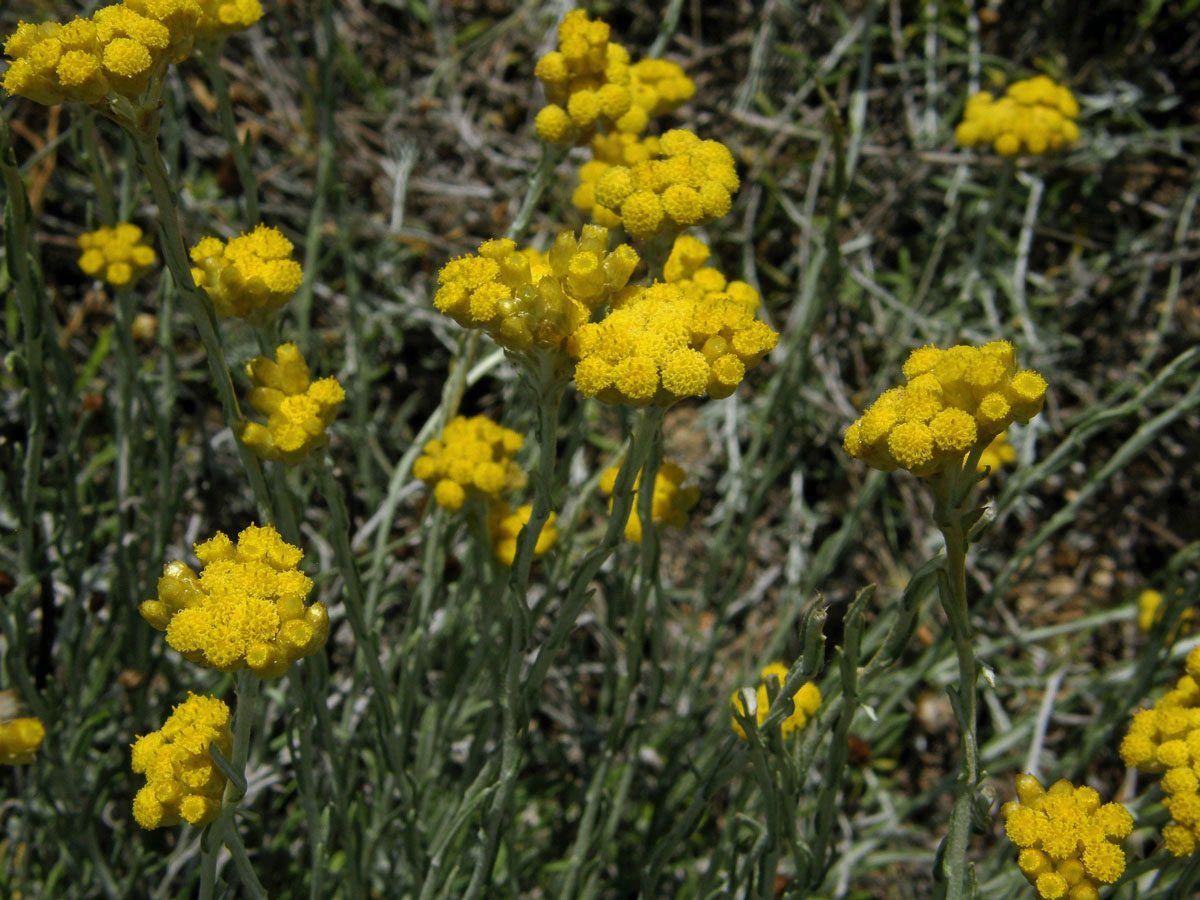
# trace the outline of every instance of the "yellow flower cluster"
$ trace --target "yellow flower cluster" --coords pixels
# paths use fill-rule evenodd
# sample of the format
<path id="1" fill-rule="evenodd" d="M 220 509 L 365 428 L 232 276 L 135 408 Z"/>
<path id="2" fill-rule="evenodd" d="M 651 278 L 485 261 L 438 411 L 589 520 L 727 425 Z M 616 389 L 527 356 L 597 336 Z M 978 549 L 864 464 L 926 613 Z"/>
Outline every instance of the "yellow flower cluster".
<path id="1" fill-rule="evenodd" d="M 515 558 L 518 538 L 521 530 L 529 521 L 532 515 L 532 505 L 528 504 L 521 505 L 514 512 L 506 500 L 491 500 L 488 507 L 488 530 L 492 541 L 494 557 L 503 565 L 511 567 Z M 556 544 L 559 534 L 556 524 L 556 514 L 551 512 L 537 539 L 533 554 L 534 561 L 540 559 Z"/>
<path id="2" fill-rule="evenodd" d="M 606 207 L 599 205 L 595 198 L 595 183 L 609 168 L 620 165 L 629 168 L 659 157 L 661 153 L 658 136 L 651 135 L 641 138 L 634 134 L 619 132 L 596 134 L 591 141 L 592 159 L 582 165 L 579 172 L 580 182 L 572 196 L 572 204 L 590 216 L 597 224 L 610 228 L 620 227 L 622 223 L 619 215 Z"/>
<path id="3" fill-rule="evenodd" d="M 1164 610 L 1163 606 L 1164 598 L 1160 591 L 1148 589 L 1141 592 L 1137 599 L 1138 609 L 1137 623 L 1140 630 L 1148 633 L 1157 621 L 1161 619 Z M 1178 626 L 1178 632 L 1185 634 L 1190 634 L 1195 616 L 1195 608 L 1187 607 L 1181 614 Z"/>
<path id="4" fill-rule="evenodd" d="M 491 501 L 500 501 L 504 494 L 525 485 L 525 475 L 513 459 L 524 443 L 523 436 L 481 415 L 468 418 L 460 415 L 447 423 L 440 438 L 429 441 L 424 448 L 424 454 L 413 463 L 413 476 L 433 487 L 435 502 L 444 509 L 455 512 L 462 507 L 469 495 L 480 496 Z"/>
<path id="5" fill-rule="evenodd" d="M 1017 777 L 1017 800 L 1006 803 L 1002 809 L 1007 837 L 1020 849 L 1018 866 L 1043 900 L 1099 900 L 1098 885 L 1114 883 L 1125 870 L 1126 860 L 1121 843 L 1132 831 L 1133 817 L 1123 806 L 1115 803 L 1101 804 L 1099 794 L 1088 786 L 1075 787 L 1063 779 L 1046 790 L 1032 774 Z"/>
<path id="6" fill-rule="evenodd" d="M 210 42 L 219 41 L 238 31 L 248 29 L 263 17 L 264 12 L 259 0 L 198 0 L 202 13 L 196 28 L 197 39 Z"/>
<path id="7" fill-rule="evenodd" d="M 985 91 L 974 95 L 967 102 L 963 122 L 956 127 L 955 140 L 960 146 L 969 147 L 990 143 L 998 154 L 1008 156 L 1024 151 L 1031 154 L 1044 154 L 1074 143 L 1080 136 L 1075 120 L 1079 113 L 1079 105 L 1068 87 L 1056 84 L 1044 74 L 1031 79 L 1014 82 L 1000 99 Z"/>
<path id="8" fill-rule="evenodd" d="M 149 830 L 185 821 L 192 825 L 203 826 L 216 818 L 227 779 L 211 758 L 209 748 L 214 742 L 227 757 L 231 755 L 230 711 L 227 705 L 215 697 L 194 695 L 189 692 L 188 700 L 176 707 L 161 729 L 138 738 L 132 746 L 132 771 L 146 776 L 146 785 L 139 790 L 133 801 L 134 820 L 143 828 Z"/>
<path id="9" fill-rule="evenodd" d="M 5 721 L 0 721 L 0 765 L 20 765 L 33 763 L 36 753 L 43 741 L 46 729 L 40 719 L 31 717 L 21 717 Z"/>
<path id="10" fill-rule="evenodd" d="M 731 719 L 732 730 L 743 740 L 748 738 L 736 714 L 753 719 L 761 726 L 769 714 L 770 698 L 767 683 L 776 682 L 771 688 L 776 692 L 782 689 L 788 674 L 788 667 L 781 662 L 773 662 L 761 671 L 761 682 L 756 691 L 754 709 L 748 710 L 741 690 L 737 691 L 732 695 L 730 703 L 736 713 Z M 781 731 L 784 738 L 806 725 L 809 716 L 814 716 L 822 701 L 822 696 L 816 684 L 807 681 L 793 694 L 794 712 L 781 722 Z"/>
<path id="11" fill-rule="evenodd" d="M 583 10 L 573 10 L 558 26 L 558 48 L 539 59 L 534 74 L 542 82 L 549 102 L 536 117 L 535 128 L 540 138 L 547 143 L 580 143 L 592 135 L 598 127 L 631 134 L 642 133 L 651 117 L 668 113 L 693 96 L 696 87 L 677 64 L 648 58 L 631 65 L 629 52 L 621 45 L 610 40 L 610 27 L 601 20 L 591 20 Z"/>
<path id="12" fill-rule="evenodd" d="M 21 95 L 41 104 L 54 105 L 70 100 L 96 105 L 112 94 L 132 99 L 144 92 L 152 75 L 170 62 L 179 62 L 191 52 L 202 10 L 196 0 L 129 0 L 97 10 L 90 19 L 76 18 L 66 24 L 49 21 L 38 24 L 21 22 L 5 44 L 4 51 L 13 61 L 4 76 L 3 88 L 10 95 Z"/>
<path id="13" fill-rule="evenodd" d="M 687 475 L 678 464 L 665 460 L 661 465 L 655 479 L 652 503 L 652 520 L 654 524 L 681 528 L 686 525 L 687 515 L 699 500 L 700 490 L 698 486 L 682 487 Z M 642 526 L 637 509 L 637 489 L 640 485 L 641 475 L 640 471 L 635 479 L 633 507 L 625 526 L 625 538 L 631 542 L 640 543 L 643 535 Z M 600 492 L 606 495 L 612 495 L 620 464 L 604 471 L 598 485 Z M 612 504 L 611 498 L 608 505 L 611 512 Z"/>
<path id="14" fill-rule="evenodd" d="M 860 418 L 846 429 L 843 445 L 848 454 L 886 472 L 902 467 L 921 477 L 933 476 L 991 440 L 1015 421 L 1025 424 L 1042 410 L 1047 386 L 1045 379 L 1033 370 L 1015 370 L 1015 350 L 1008 341 L 994 341 L 979 347 L 960 345 L 944 351 L 929 345 L 913 351 L 902 369 L 908 384 L 885 391 Z"/>
<path id="15" fill-rule="evenodd" d="M 575 383 L 582 395 L 610 403 L 667 405 L 683 397 L 707 394 L 716 399 L 731 395 L 748 370 L 776 345 L 779 336 L 767 324 L 754 317 L 760 301 L 756 292 L 742 282 L 727 283 L 717 270 L 700 268 L 708 249 L 691 237 L 679 237 L 664 271 L 674 280 L 643 287 L 632 287 L 615 295 L 608 313 L 602 321 L 583 325 L 568 340 L 568 350 L 576 360 Z"/>
<path id="16" fill-rule="evenodd" d="M 977 466 L 977 471 L 982 472 L 988 469 L 993 473 L 1005 465 L 1013 463 L 1016 459 L 1016 450 L 1007 440 L 1007 430 L 997 435 L 985 449 L 980 456 Z"/>
<path id="17" fill-rule="evenodd" d="M 215 237 L 205 237 L 191 249 L 192 277 L 208 293 L 218 314 L 224 316 L 248 316 L 258 309 L 282 307 L 300 286 L 303 276 L 301 265 L 292 259 L 293 244 L 277 229 L 260 224 L 253 232 L 240 235 L 225 242 Z"/>
<path id="18" fill-rule="evenodd" d="M 464 327 L 484 329 L 499 345 L 516 351 L 536 347 L 557 350 L 568 336 L 588 320 L 591 311 L 609 300 L 615 291 L 625 287 L 640 258 L 626 243 L 608 252 L 609 233 L 605 227 L 584 226 L 577 241 L 573 232 L 561 232 L 546 255 L 531 249 L 518 251 L 512 239 L 490 240 L 480 246 L 478 255 L 471 254 L 450 261 L 439 271 L 439 288 L 434 298 L 435 307 Z"/>
<path id="19" fill-rule="evenodd" d="M 715 140 L 702 140 L 689 130 L 674 129 L 657 138 L 648 138 L 640 142 L 610 141 L 596 142 L 604 156 L 585 164 L 581 170 L 582 183 L 572 200 L 580 208 L 588 209 L 600 224 L 622 224 L 633 237 L 642 239 L 710 222 L 727 214 L 740 183 L 732 154 L 726 146 Z M 629 163 L 606 161 L 615 158 L 637 160 Z"/>
<path id="20" fill-rule="evenodd" d="M 245 423 L 240 438 L 258 457 L 291 465 L 304 460 L 309 453 L 326 445 L 329 440 L 327 430 L 345 396 L 344 390 L 333 376 L 311 382 L 309 369 L 297 346 L 289 342 L 277 347 L 275 361 L 262 356 L 246 363 L 246 372 L 254 384 L 248 396 L 249 405 L 267 417 L 267 424 Z"/>
<path id="21" fill-rule="evenodd" d="M 87 275 L 100 277 L 115 287 L 124 287 L 144 273 L 156 260 L 155 251 L 142 242 L 143 232 L 137 225 L 125 223 L 113 227 L 102 227 L 93 232 L 82 234 L 77 239 L 78 248 L 83 251 L 78 262 L 81 270 Z"/>
<path id="22" fill-rule="evenodd" d="M 228 672 L 247 667 L 261 678 L 280 678 L 294 662 L 323 648 L 329 628 L 327 609 L 319 602 L 304 606 L 313 582 L 297 568 L 304 552 L 282 540 L 275 528 L 250 526 L 240 533 L 236 545 L 222 532 L 193 549 L 203 568 L 199 575 L 182 561 L 168 562 L 158 583 L 158 599 L 140 603 L 139 612 L 152 627 L 165 631 L 168 644 L 193 662 Z"/>
<path id="23" fill-rule="evenodd" d="M 1185 663 L 1186 674 L 1150 708 L 1141 710 L 1135 714 L 1118 751 L 1126 766 L 1148 773 L 1162 773 L 1160 783 L 1166 796 L 1164 805 L 1171 814 L 1174 823 L 1163 828 L 1163 839 L 1167 850 L 1176 856 L 1192 855 L 1200 841 L 1200 682 L 1200 647 L 1189 652 Z"/>

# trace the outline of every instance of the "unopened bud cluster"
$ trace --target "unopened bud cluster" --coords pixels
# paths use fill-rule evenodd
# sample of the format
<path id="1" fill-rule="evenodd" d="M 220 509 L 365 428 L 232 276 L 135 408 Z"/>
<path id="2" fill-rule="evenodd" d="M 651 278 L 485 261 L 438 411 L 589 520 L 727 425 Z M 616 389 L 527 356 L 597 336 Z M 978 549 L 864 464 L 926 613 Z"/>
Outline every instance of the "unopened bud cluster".
<path id="1" fill-rule="evenodd" d="M 192 277 L 209 295 L 218 315 L 247 317 L 258 309 L 277 309 L 285 304 L 300 286 L 303 276 L 300 264 L 291 258 L 294 246 L 279 230 L 260 224 L 255 230 L 224 242 L 215 237 L 205 237 L 191 249 Z"/>
<path id="2" fill-rule="evenodd" d="M 647 58 L 631 65 L 629 50 L 610 39 L 610 27 L 601 20 L 591 20 L 583 10 L 573 10 L 559 24 L 557 49 L 543 56 L 535 66 L 535 75 L 543 84 L 549 103 L 537 115 L 535 127 L 540 138 L 547 143 L 581 143 L 598 130 L 635 134 L 644 131 L 651 117 L 670 113 L 694 94 L 695 86 L 675 63 Z"/>
<path id="3" fill-rule="evenodd" d="M 560 233 L 547 255 L 531 250 L 518 251 L 514 242 L 507 239 L 486 241 L 477 253 L 458 258 L 446 264 L 438 274 L 440 287 L 434 298 L 435 307 L 464 327 L 484 329 L 499 345 L 518 352 L 532 348 L 560 349 L 565 339 L 588 320 L 591 311 L 609 300 L 617 290 L 625 287 L 640 258 L 626 243 L 608 252 L 609 232 L 604 227 L 584 226 L 577 241 L 573 231 Z"/>
<path id="4" fill-rule="evenodd" d="M 696 486 L 683 487 L 687 477 L 683 468 L 674 462 L 664 461 L 660 467 L 655 479 L 652 501 L 652 520 L 654 524 L 681 528 L 686 525 L 687 515 L 700 499 L 700 488 Z M 639 470 L 634 483 L 633 505 L 624 529 L 625 539 L 639 544 L 643 536 L 642 524 L 639 517 L 637 496 L 641 485 L 642 474 Z M 603 472 L 597 487 L 603 495 L 612 495 L 619 470 L 619 464 Z M 613 501 L 609 499 L 609 508 L 611 512 Z"/>
<path id="5" fill-rule="evenodd" d="M 731 727 L 740 739 L 747 740 L 747 735 L 738 716 L 752 719 L 759 728 L 763 725 L 770 711 L 772 693 L 777 694 L 774 702 L 778 703 L 785 699 L 779 693 L 787 679 L 788 668 L 783 662 L 774 662 L 764 668 L 752 702 L 745 695 L 748 690 L 738 690 L 731 697 L 730 703 L 735 712 L 731 719 Z M 822 703 L 821 692 L 815 683 L 805 682 L 791 698 L 794 705 L 793 712 L 780 723 L 782 737 L 786 738 L 806 725 L 808 718 L 814 715 Z"/>
<path id="6" fill-rule="evenodd" d="M 1186 856 L 1195 852 L 1200 840 L 1200 647 L 1189 652 L 1185 665 L 1186 674 L 1150 708 L 1136 712 L 1119 749 L 1121 757 L 1127 767 L 1151 774 L 1161 774 L 1160 783 L 1166 797 L 1163 804 L 1172 816 L 1173 823 L 1164 827 L 1162 833 L 1166 849 L 1175 856 Z"/>
<path id="7" fill-rule="evenodd" d="M 987 444 L 1014 421 L 1024 424 L 1041 411 L 1048 386 L 1043 376 L 1031 370 L 1015 370 L 1015 348 L 1007 341 L 994 341 L 979 347 L 960 345 L 944 351 L 928 345 L 914 351 L 902 368 L 908 384 L 887 391 L 845 431 L 843 445 L 848 454 L 886 472 L 902 467 L 921 477 L 932 476 L 959 462 L 976 448 Z"/>
<path id="8" fill-rule="evenodd" d="M 289 343 L 278 346 L 274 360 L 264 357 L 255 358 L 246 364 L 246 372 L 253 384 L 247 400 L 253 408 L 267 417 L 267 424 L 245 423 L 239 437 L 258 456 L 267 460 L 295 464 L 306 458 L 309 453 L 326 445 L 329 440 L 327 430 L 345 397 L 344 390 L 333 376 L 311 382 L 309 369 L 297 346 Z"/>
<path id="9" fill-rule="evenodd" d="M 1033 775 L 1022 775 L 1016 780 L 1018 799 L 1005 804 L 1002 810 L 1007 836 L 1020 851 L 1017 865 L 1043 900 L 1099 900 L 1099 886 L 1115 882 L 1125 870 L 1126 860 L 1121 844 L 1132 830 L 1133 818 L 1123 806 L 1115 803 L 1101 804 L 1099 794 L 1088 786 L 1075 787 L 1068 781 L 1059 781 L 1046 790 Z"/>
<path id="10" fill-rule="evenodd" d="M 294 662 L 323 648 L 329 631 L 328 614 L 323 603 L 304 604 L 314 584 L 297 567 L 304 552 L 283 541 L 273 526 L 251 526 L 241 532 L 236 544 L 221 532 L 193 549 L 203 568 L 199 574 L 180 560 L 169 563 L 158 583 L 158 598 L 140 604 L 139 613 L 153 627 L 166 633 L 167 643 L 192 662 L 228 672 L 248 668 L 261 678 L 280 678 Z"/>
<path id="11" fill-rule="evenodd" d="M 1078 140 L 1080 133 L 1075 121 L 1079 113 L 1078 103 L 1069 88 L 1057 84 L 1045 75 L 1039 75 L 1031 79 L 1014 82 L 1000 99 L 985 91 L 972 96 L 967 103 L 963 121 L 955 130 L 955 139 L 960 146 L 967 147 L 990 144 L 999 155 L 1010 156 L 1018 153 L 1043 154 L 1068 146 Z"/>
<path id="12" fill-rule="evenodd" d="M 133 801 L 134 819 L 141 827 L 148 830 L 185 821 L 194 826 L 202 826 L 214 820 L 218 814 L 227 778 L 215 764 L 210 753 L 210 745 L 215 744 L 226 757 L 231 756 L 232 742 L 229 707 L 216 697 L 195 695 L 190 693 L 188 699 L 176 707 L 161 729 L 137 738 L 132 747 L 132 770 L 146 776 L 146 785 L 139 790 Z"/>
<path id="13" fill-rule="evenodd" d="M 142 242 L 143 232 L 138 226 L 126 222 L 113 227 L 102 227 L 92 232 L 81 234 L 77 239 L 77 244 L 82 253 L 78 262 L 80 268 L 85 274 L 103 279 L 114 287 L 125 287 L 141 275 L 156 262 L 155 250 Z"/>

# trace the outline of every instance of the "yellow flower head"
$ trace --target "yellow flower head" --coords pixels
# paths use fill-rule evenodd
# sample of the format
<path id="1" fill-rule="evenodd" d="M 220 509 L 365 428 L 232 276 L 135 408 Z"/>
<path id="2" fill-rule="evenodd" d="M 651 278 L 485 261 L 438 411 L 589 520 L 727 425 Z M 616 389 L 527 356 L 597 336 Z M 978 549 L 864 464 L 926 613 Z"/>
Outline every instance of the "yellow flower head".
<path id="1" fill-rule="evenodd" d="M 625 243 L 608 252 L 609 233 L 605 227 L 584 226 L 577 241 L 574 232 L 561 232 L 546 255 L 531 249 L 518 251 L 514 242 L 507 239 L 486 241 L 477 253 L 449 261 L 439 272 L 439 288 L 434 298 L 434 306 L 464 327 L 484 329 L 500 346 L 520 352 L 534 347 L 557 350 L 578 327 L 587 321 L 591 311 L 609 300 L 615 292 L 625 287 L 640 257 Z"/>
<path id="2" fill-rule="evenodd" d="M 589 210 L 599 224 L 621 223 L 634 238 L 642 239 L 710 222 L 727 214 L 740 183 L 731 151 L 720 142 L 700 139 L 691 131 L 677 129 L 642 141 L 618 139 L 592 143 L 598 158 L 581 169 L 582 184 L 573 199 L 576 206 Z"/>
<path id="3" fill-rule="evenodd" d="M 741 690 L 733 694 L 730 702 L 736 713 L 731 718 L 731 727 L 740 739 L 747 740 L 747 734 L 738 719 L 738 712 L 744 717 L 751 717 L 760 728 L 770 712 L 770 694 L 780 692 L 787 678 L 789 668 L 782 662 L 774 662 L 765 667 L 761 674 L 761 681 L 755 693 L 754 710 L 748 710 Z M 805 682 L 793 696 L 794 710 L 781 724 L 781 731 L 784 738 L 805 726 L 809 717 L 813 716 L 821 705 L 822 697 L 819 688 L 813 682 Z M 780 697 L 776 695 L 776 702 L 780 701 Z"/>
<path id="4" fill-rule="evenodd" d="M 1075 122 L 1079 112 L 1078 104 L 1070 90 L 1065 86 L 1056 84 L 1044 74 L 1030 79 L 1014 82 L 1003 97 L 996 98 L 989 92 L 982 92 L 971 97 L 967 103 L 963 120 L 955 131 L 956 142 L 965 148 L 989 143 L 999 155 L 1009 156 L 1022 152 L 1040 155 L 1068 146 L 1079 139 L 1079 130 Z"/>
<path id="5" fill-rule="evenodd" d="M 222 316 L 247 316 L 261 308 L 276 309 L 283 306 L 300 286 L 303 276 L 300 264 L 291 258 L 294 246 L 280 231 L 261 224 L 254 231 L 223 242 L 215 237 L 204 238 L 190 250 L 193 280 L 208 293 L 218 314 Z"/>
<path id="6" fill-rule="evenodd" d="M 273 526 L 251 526 L 242 531 L 236 544 L 221 532 L 193 549 L 203 568 L 199 574 L 181 561 L 168 562 L 158 583 L 158 599 L 142 602 L 138 611 L 151 626 L 166 632 L 167 643 L 195 663 L 230 672 L 248 667 L 261 678 L 280 678 L 294 662 L 323 648 L 329 630 L 327 609 L 321 602 L 304 605 L 313 583 L 297 567 L 303 551 L 283 541 Z"/>
<path id="7" fill-rule="evenodd" d="M 687 515 L 700 499 L 700 488 L 696 486 L 683 487 L 687 476 L 682 467 L 670 461 L 663 461 L 655 478 L 652 502 L 652 520 L 655 525 L 667 525 L 677 528 L 686 527 Z M 625 526 L 625 537 L 632 542 L 640 543 L 643 535 L 642 526 L 637 509 L 637 492 L 640 486 L 641 472 L 635 477 L 633 506 Z M 601 494 L 612 495 L 620 463 L 602 473 L 598 486 Z M 613 502 L 610 498 L 609 507 L 611 512 Z"/>
<path id="8" fill-rule="evenodd" d="M 82 234 L 76 240 L 82 253 L 77 263 L 85 274 L 103 279 L 115 287 L 125 287 L 143 274 L 156 260 L 154 250 L 142 242 L 143 232 L 137 226 L 127 223 L 111 227 L 102 227 L 93 232 Z"/>
<path id="9" fill-rule="evenodd" d="M 576 359 L 575 384 L 581 394 L 609 403 L 669 405 L 682 397 L 708 395 L 715 399 L 726 398 L 778 340 L 778 334 L 756 317 L 758 294 L 743 282 L 727 282 L 715 269 L 699 269 L 701 259 L 693 264 L 700 247 L 707 256 L 707 249 L 692 237 L 679 237 L 665 269 L 668 281 L 647 287 L 631 287 L 617 294 L 602 321 L 581 325 L 567 342 L 568 351 Z"/>
<path id="10" fill-rule="evenodd" d="M 1002 467 L 1013 463 L 1016 459 L 1016 449 L 1007 441 L 1007 430 L 996 436 L 982 453 L 977 464 L 977 471 L 982 472 L 989 469 L 993 473 Z"/>
<path id="11" fill-rule="evenodd" d="M 248 29 L 263 17 L 264 12 L 259 0 L 199 0 L 201 15 L 196 27 L 196 39 L 208 42 L 221 41 L 235 32 Z"/>
<path id="12" fill-rule="evenodd" d="M 967 454 L 986 446 L 1014 421 L 1024 424 L 1041 411 L 1048 386 L 1043 376 L 1031 370 L 1015 371 L 1015 349 L 1007 341 L 994 341 L 979 347 L 960 345 L 943 351 L 929 345 L 914 351 L 902 369 L 908 384 L 888 390 L 845 431 L 843 445 L 848 455 L 888 472 L 902 467 L 921 477 L 931 476 L 960 463 Z"/>
<path id="13" fill-rule="evenodd" d="M 37 752 L 43 741 L 46 729 L 40 719 L 31 717 L 19 717 L 5 720 L 0 718 L 0 765 L 23 765 L 33 763 Z"/>
<path id="14" fill-rule="evenodd" d="M 1137 598 L 1138 612 L 1137 621 L 1139 629 L 1145 632 L 1149 632 L 1157 621 L 1161 620 L 1164 610 L 1163 602 L 1164 598 L 1160 591 L 1148 589 L 1141 592 Z M 1177 633 L 1184 634 L 1191 634 L 1195 612 L 1193 608 L 1189 607 L 1184 609 L 1177 627 Z M 1181 593 L 1182 589 L 1176 592 Z"/>
<path id="15" fill-rule="evenodd" d="M 633 100 L 628 52 L 619 44 L 609 41 L 610 27 L 602 21 L 589 19 L 585 11 L 573 10 L 559 24 L 557 49 L 543 56 L 535 66 L 535 75 L 543 85 L 549 103 L 539 112 L 534 127 L 540 138 L 547 143 L 576 143 L 586 139 L 600 126 L 611 128 L 630 110 Z"/>
<path id="16" fill-rule="evenodd" d="M 259 457 L 292 465 L 305 459 L 309 453 L 326 445 L 329 440 L 327 430 L 345 397 L 344 390 L 333 376 L 311 382 L 308 367 L 296 344 L 287 343 L 277 347 L 275 360 L 260 356 L 246 364 L 246 372 L 253 384 L 248 399 L 253 408 L 267 417 L 267 424 L 245 423 L 240 437 Z"/>
<path id="17" fill-rule="evenodd" d="M 507 493 L 524 486 L 526 477 L 513 458 L 525 443 L 521 435 L 498 424 L 485 416 L 469 417 L 457 416 L 446 425 L 440 438 L 427 442 L 422 455 L 413 464 L 413 475 L 433 488 L 435 503 L 452 512 L 461 508 L 469 496 L 479 496 L 494 504 L 500 502 Z M 549 524 L 542 532 L 543 539 L 550 528 Z"/>
<path id="18" fill-rule="evenodd" d="M 1101 804 L 1097 792 L 1086 786 L 1077 788 L 1065 781 L 1058 782 L 1046 790 L 1033 775 L 1022 775 L 1017 780 L 1018 799 L 1004 805 L 1005 831 L 1011 842 L 1019 849 L 1018 867 L 1044 900 L 1071 897 L 1097 897 L 1099 886 L 1115 882 L 1125 870 L 1125 855 L 1121 845 L 1132 829 L 1133 818 L 1125 808 L 1115 803 Z"/>
<path id="19" fill-rule="evenodd" d="M 226 757 L 231 755 L 230 711 L 227 705 L 215 697 L 189 693 L 188 699 L 176 707 L 161 729 L 139 737 L 132 746 L 132 771 L 146 776 L 146 784 L 136 795 L 133 802 L 133 817 L 141 827 L 148 830 L 185 821 L 193 826 L 203 826 L 216 818 L 227 779 L 214 762 L 209 749 L 214 742 Z"/>
<path id="20" fill-rule="evenodd" d="M 522 529 L 530 520 L 532 513 L 532 505 L 528 504 L 521 505 L 514 511 L 506 501 L 501 500 L 497 501 L 493 500 L 488 504 L 488 530 L 492 541 L 494 556 L 503 565 L 511 567 L 515 558 L 518 537 Z M 556 514 L 551 512 L 537 539 L 533 554 L 534 561 L 541 559 L 556 544 L 559 534 L 556 524 Z"/>

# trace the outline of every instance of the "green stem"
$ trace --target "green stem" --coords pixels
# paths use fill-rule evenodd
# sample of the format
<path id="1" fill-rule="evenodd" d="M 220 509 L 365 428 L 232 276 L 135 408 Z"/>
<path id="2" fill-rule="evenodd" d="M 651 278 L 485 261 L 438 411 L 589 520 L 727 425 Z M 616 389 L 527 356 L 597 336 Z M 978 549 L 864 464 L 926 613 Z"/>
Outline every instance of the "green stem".
<path id="1" fill-rule="evenodd" d="M 261 222 L 260 216 L 257 181 L 245 144 L 239 139 L 233 109 L 229 83 L 221 65 L 220 53 L 221 43 L 213 47 L 206 48 L 200 57 L 216 98 L 221 129 L 230 151 L 241 185 L 247 224 L 252 228 Z"/>
<path id="2" fill-rule="evenodd" d="M 225 358 L 212 305 L 204 291 L 197 287 L 192 277 L 182 233 L 176 199 L 158 144 L 158 116 L 155 112 L 143 128 L 128 130 L 137 151 L 139 166 L 149 182 L 158 211 L 164 257 L 171 275 L 179 289 L 201 338 L 226 423 L 233 430 L 239 454 L 264 521 L 272 521 L 274 509 L 259 459 L 238 438 L 244 421 L 237 402 L 231 377 Z"/>

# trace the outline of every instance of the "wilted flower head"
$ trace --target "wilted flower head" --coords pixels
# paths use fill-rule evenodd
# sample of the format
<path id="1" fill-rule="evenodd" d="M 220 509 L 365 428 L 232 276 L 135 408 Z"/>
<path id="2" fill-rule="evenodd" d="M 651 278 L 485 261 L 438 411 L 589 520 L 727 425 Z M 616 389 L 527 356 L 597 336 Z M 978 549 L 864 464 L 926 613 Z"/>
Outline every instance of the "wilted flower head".
<path id="1" fill-rule="evenodd" d="M 216 818 L 227 779 L 210 756 L 210 745 L 215 743 L 227 757 L 231 754 L 230 710 L 226 704 L 215 697 L 189 693 L 188 699 L 176 707 L 161 729 L 139 737 L 132 746 L 132 770 L 145 775 L 147 782 L 133 800 L 133 816 L 141 827 L 148 830 L 185 821 L 194 826 L 204 825 Z"/>
<path id="2" fill-rule="evenodd" d="M 158 583 L 158 598 L 141 603 L 138 611 L 151 626 L 166 632 L 167 643 L 192 662 L 229 672 L 247 667 L 261 678 L 280 678 L 294 662 L 323 648 L 329 630 L 327 608 L 320 602 L 304 605 L 313 583 L 297 566 L 303 555 L 300 549 L 284 542 L 272 526 L 250 526 L 242 531 L 236 544 L 221 532 L 193 549 L 203 566 L 199 575 L 182 561 L 168 562 Z"/>

